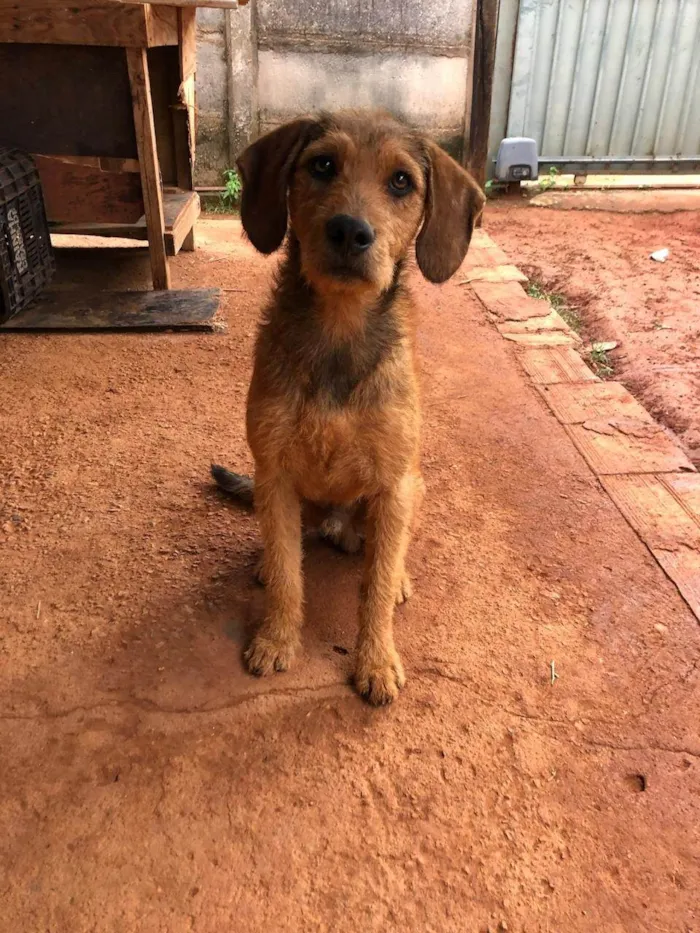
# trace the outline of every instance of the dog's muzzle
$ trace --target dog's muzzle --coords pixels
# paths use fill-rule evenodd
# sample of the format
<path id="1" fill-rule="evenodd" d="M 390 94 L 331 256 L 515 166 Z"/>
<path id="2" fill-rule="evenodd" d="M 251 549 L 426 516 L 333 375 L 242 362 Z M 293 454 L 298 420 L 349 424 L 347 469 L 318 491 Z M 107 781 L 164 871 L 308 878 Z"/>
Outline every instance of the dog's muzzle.
<path id="1" fill-rule="evenodd" d="M 328 250 L 328 259 L 329 271 L 335 275 L 365 278 L 366 273 L 366 264 L 367 254 L 376 238 L 375 232 L 365 220 L 345 214 L 337 214 L 327 221 L 325 231 Z"/>

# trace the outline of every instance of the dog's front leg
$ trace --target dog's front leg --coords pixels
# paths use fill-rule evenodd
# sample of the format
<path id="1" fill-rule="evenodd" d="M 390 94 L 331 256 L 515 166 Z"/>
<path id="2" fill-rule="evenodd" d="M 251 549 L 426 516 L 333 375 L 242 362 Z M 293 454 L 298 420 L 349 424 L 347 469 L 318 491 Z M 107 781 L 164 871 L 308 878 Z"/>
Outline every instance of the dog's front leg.
<path id="1" fill-rule="evenodd" d="M 263 560 L 263 574 L 267 588 L 267 610 L 265 619 L 245 653 L 245 660 L 251 673 L 263 675 L 288 668 L 299 645 L 302 620 L 303 588 L 302 579 L 301 506 L 299 498 L 289 477 L 283 474 L 261 475 L 256 471 L 255 490 L 255 507 L 259 522 L 264 549 Z"/>
<path id="2" fill-rule="evenodd" d="M 366 563 L 361 605 L 357 663 L 355 682 L 358 692 L 375 705 L 384 705 L 394 700 L 405 683 L 405 677 L 401 661 L 394 645 L 392 624 L 397 592 L 404 570 L 404 561 L 408 544 L 413 506 L 414 482 L 413 477 L 405 477 L 395 488 L 383 492 L 368 503 L 366 526 Z"/>

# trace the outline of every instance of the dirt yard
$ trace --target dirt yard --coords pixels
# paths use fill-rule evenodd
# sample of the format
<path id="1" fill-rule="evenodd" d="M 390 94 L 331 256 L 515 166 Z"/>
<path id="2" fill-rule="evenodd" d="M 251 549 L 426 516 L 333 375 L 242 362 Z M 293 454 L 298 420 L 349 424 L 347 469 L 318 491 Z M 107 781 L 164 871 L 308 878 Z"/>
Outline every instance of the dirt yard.
<path id="1" fill-rule="evenodd" d="M 505 200 L 489 202 L 484 226 L 525 273 L 544 283 L 549 290 L 565 295 L 579 312 L 589 339 L 618 341 L 618 348 L 610 354 L 616 378 L 626 384 L 656 418 L 675 431 L 693 462 L 700 465 L 700 210 L 677 210 L 682 199 L 698 207 L 697 192 L 634 192 L 618 191 L 546 195 L 557 207 L 536 207 L 525 202 Z M 651 252 L 666 247 L 671 254 L 664 264 L 649 259 Z"/>
<path id="2" fill-rule="evenodd" d="M 243 430 L 244 402 L 256 318 L 275 262 L 254 256 L 232 221 L 206 221 L 199 251 L 176 259 L 174 282 L 224 286 L 226 334 L 1 336 L 3 392 L 0 458 L 0 885 L 2 933 L 158 933 L 411 931 L 415 933 L 689 933 L 700 930 L 700 634 L 696 619 L 605 493 L 518 368 L 511 344 L 499 337 L 470 290 L 453 282 L 438 289 L 415 280 L 422 311 L 420 335 L 425 396 L 424 467 L 428 490 L 423 522 L 409 557 L 417 594 L 396 616 L 397 639 L 409 680 L 398 704 L 380 712 L 365 705 L 347 684 L 353 663 L 360 562 L 311 545 L 307 557 L 307 615 L 303 655 L 290 673 L 259 681 L 242 670 L 241 649 L 265 598 L 252 581 L 259 540 L 254 520 L 217 496 L 207 478 L 210 460 L 249 468 Z M 570 220 L 561 254 L 570 256 L 584 222 L 608 230 L 606 218 L 543 214 L 526 208 L 520 234 L 540 256 L 549 225 Z M 680 263 L 689 229 L 678 218 L 638 241 L 639 252 L 668 244 Z M 112 264 L 122 281 L 137 281 L 144 263 L 133 254 Z M 520 214 L 491 212 L 487 225 L 499 237 Z M 651 270 L 667 284 L 672 280 L 674 263 Z M 679 320 L 676 306 L 655 311 L 664 322 Z"/>

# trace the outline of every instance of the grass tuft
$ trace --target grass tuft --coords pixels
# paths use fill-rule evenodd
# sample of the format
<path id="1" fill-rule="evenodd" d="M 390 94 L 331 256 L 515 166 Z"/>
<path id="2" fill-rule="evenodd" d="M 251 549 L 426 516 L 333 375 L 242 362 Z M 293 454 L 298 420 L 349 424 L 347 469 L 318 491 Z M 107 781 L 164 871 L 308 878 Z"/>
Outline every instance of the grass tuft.
<path id="1" fill-rule="evenodd" d="M 580 335 L 583 329 L 583 322 L 576 308 L 570 305 L 565 296 L 560 293 L 547 290 L 542 283 L 535 279 L 531 279 L 527 287 L 527 294 L 531 297 L 546 301 L 548 302 L 552 309 L 556 311 L 574 332 Z"/>

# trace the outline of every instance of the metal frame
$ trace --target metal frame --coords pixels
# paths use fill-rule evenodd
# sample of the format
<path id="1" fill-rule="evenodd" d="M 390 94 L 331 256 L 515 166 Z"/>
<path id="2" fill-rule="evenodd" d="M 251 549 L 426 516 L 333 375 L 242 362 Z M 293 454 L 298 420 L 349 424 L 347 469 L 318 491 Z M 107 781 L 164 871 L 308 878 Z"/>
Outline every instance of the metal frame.
<path id="1" fill-rule="evenodd" d="M 689 158 L 652 158 L 635 157 L 607 159 L 603 158 L 577 158 L 573 157 L 551 158 L 539 156 L 538 163 L 540 169 L 546 171 L 551 167 L 557 167 L 562 173 L 575 174 L 591 174 L 595 173 L 608 174 L 626 173 L 691 174 L 700 173 L 700 155 L 697 159 Z"/>
<path id="2" fill-rule="evenodd" d="M 489 135 L 488 169 L 492 175 L 498 145 L 505 136 L 524 135 L 537 139 L 541 171 L 554 166 L 567 173 L 649 173 L 693 174 L 700 172 L 700 4 L 695 0 L 501 0 L 495 61 L 495 76 Z"/>

